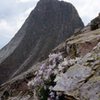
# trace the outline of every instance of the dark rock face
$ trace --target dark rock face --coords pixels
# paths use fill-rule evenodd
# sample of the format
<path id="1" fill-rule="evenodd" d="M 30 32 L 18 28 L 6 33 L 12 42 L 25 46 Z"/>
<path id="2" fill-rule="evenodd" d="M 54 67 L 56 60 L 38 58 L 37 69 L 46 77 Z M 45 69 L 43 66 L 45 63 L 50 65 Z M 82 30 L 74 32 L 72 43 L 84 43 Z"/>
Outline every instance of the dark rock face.
<path id="1" fill-rule="evenodd" d="M 34 9 L 26 20 L 24 24 L 15 36 L 9 43 L 9 44 L 4 47 L 0 52 L 0 84 L 4 82 L 10 78 L 12 76 L 14 76 L 21 73 L 29 68 L 34 64 L 39 61 L 41 61 L 44 59 L 45 59 L 52 49 L 69 37 L 73 34 L 74 30 L 78 28 L 82 28 L 84 26 L 82 21 L 79 16 L 76 10 L 73 6 L 72 4 L 61 1 L 55 0 L 40 0 L 37 5 L 35 9 Z"/>
<path id="2" fill-rule="evenodd" d="M 91 21 L 91 30 L 95 30 L 99 28 L 100 28 L 100 12 L 99 15 Z"/>

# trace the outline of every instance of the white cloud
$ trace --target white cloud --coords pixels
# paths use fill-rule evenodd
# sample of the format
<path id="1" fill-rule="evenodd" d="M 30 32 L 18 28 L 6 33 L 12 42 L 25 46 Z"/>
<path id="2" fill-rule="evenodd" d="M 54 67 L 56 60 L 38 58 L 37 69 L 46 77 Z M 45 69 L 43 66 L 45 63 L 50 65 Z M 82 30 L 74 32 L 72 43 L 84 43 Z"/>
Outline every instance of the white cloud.
<path id="1" fill-rule="evenodd" d="M 1 21 L 0 19 L 0 48 L 1 48 L 8 43 L 13 36 L 14 36 L 13 32 L 15 32 L 15 29 L 16 27 L 10 25 L 6 20 L 2 19 Z"/>
<path id="2" fill-rule="evenodd" d="M 20 28 L 24 22 L 25 20 L 33 9 L 34 7 L 27 9 L 26 11 L 22 13 L 17 16 L 16 16 L 13 18 L 12 18 L 11 22 L 8 21 L 4 19 L 0 19 L 0 48 L 4 47 L 2 46 L 8 43 L 9 41 L 15 34 Z"/>
<path id="3" fill-rule="evenodd" d="M 5 36 L 7 37 L 8 35 L 8 37 L 12 36 L 13 34 L 12 35 L 13 31 L 14 33 L 15 27 L 12 27 L 6 20 L 2 19 L 1 21 L 0 19 L 0 34 L 6 35 Z M 6 33 L 7 33 L 8 34 L 6 34 Z M 9 35 L 10 35 L 11 36 L 9 36 Z M 5 33 L 5 34 L 4 34 L 4 33 Z"/>
<path id="4" fill-rule="evenodd" d="M 100 11 L 100 6 L 99 8 L 100 4 L 100 0 L 63 0 L 66 1 L 71 2 L 76 8 L 78 10 L 79 14 L 80 15 L 82 19 L 86 26 L 93 18 L 95 18 L 97 16 Z"/>
<path id="5" fill-rule="evenodd" d="M 32 0 L 30 0 L 15 0 L 18 2 L 28 2 Z"/>
<path id="6" fill-rule="evenodd" d="M 30 13 L 34 8 L 33 6 L 32 8 L 30 8 L 23 13 L 19 15 L 16 19 L 16 26 L 18 30 L 22 25 Z"/>
<path id="7" fill-rule="evenodd" d="M 15 0 L 18 2 L 16 3 L 23 3 L 32 2 L 33 0 Z M 38 0 L 34 0 L 35 1 L 36 1 Z"/>
<path id="8" fill-rule="evenodd" d="M 27 0 L 27 3 L 22 2 L 19 2 L 19 3 L 13 0 L 9 0 L 8 2 L 5 0 L 1 2 L 0 0 L 0 7 L 1 5 L 0 12 L 0 48 L 1 48 L 6 44 L 8 43 L 11 38 L 15 35 L 20 28 L 24 22 L 26 18 L 27 18 L 30 13 L 33 8 L 34 10 L 35 4 L 36 6 L 36 1 L 34 0 Z M 20 0 L 16 0 L 18 1 Z M 24 1 L 26 2 L 26 0 Z"/>
<path id="9" fill-rule="evenodd" d="M 22 25 L 23 24 L 25 20 L 28 16 L 31 11 L 35 6 L 36 4 L 39 0 L 7 0 L 9 1 L 5 0 L 1 0 L 3 1 L 0 1 L 0 48 L 1 46 L 1 41 L 3 46 L 4 43 L 4 46 L 7 42 L 8 41 L 12 38 Z M 84 22 L 85 24 L 85 25 L 89 23 L 91 19 L 95 18 L 98 14 L 100 11 L 100 6 L 99 8 L 100 2 L 100 0 L 64 0 L 65 1 L 71 2 L 75 7 L 78 10 L 79 14 Z M 60 0 L 62 1 L 64 1 L 62 0 Z"/>
<path id="10" fill-rule="evenodd" d="M 11 29 L 11 28 L 5 20 L 0 20 L 0 30 L 5 30 L 10 31 Z"/>

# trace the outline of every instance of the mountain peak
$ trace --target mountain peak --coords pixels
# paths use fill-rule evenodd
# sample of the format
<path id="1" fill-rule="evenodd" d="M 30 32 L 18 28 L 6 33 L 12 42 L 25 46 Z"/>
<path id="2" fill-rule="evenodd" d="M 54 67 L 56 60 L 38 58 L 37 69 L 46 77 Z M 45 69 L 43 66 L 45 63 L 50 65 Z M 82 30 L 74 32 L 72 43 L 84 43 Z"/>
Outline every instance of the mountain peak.
<path id="1" fill-rule="evenodd" d="M 77 11 L 74 6 L 69 4 L 70 3 L 62 2 L 58 2 L 58 0 L 40 0 L 37 5 L 36 7 L 31 13 L 21 28 L 15 36 L 9 43 L 9 44 L 0 51 L 0 84 L 6 81 L 10 78 L 21 73 L 25 71 L 31 67 L 35 64 L 47 58 L 48 54 L 59 44 L 65 40 L 69 37 L 73 35 L 74 31 L 78 28 L 82 28 L 84 26 L 82 21 L 77 12 Z"/>

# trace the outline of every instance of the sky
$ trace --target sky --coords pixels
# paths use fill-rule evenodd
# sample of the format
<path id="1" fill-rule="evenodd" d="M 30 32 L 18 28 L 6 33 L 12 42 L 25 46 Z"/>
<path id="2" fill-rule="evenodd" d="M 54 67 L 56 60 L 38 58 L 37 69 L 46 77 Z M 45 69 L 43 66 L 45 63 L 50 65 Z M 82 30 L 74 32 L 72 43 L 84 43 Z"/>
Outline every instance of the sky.
<path id="1" fill-rule="evenodd" d="M 39 0 L 0 0 L 0 49 L 8 43 L 17 32 L 20 28 L 30 13 L 34 8 Z M 78 12 L 84 23 L 86 26 L 90 21 L 90 20 L 96 17 L 100 11 L 100 0 L 59 0 L 62 1 L 66 1 L 72 3 L 78 11 Z"/>

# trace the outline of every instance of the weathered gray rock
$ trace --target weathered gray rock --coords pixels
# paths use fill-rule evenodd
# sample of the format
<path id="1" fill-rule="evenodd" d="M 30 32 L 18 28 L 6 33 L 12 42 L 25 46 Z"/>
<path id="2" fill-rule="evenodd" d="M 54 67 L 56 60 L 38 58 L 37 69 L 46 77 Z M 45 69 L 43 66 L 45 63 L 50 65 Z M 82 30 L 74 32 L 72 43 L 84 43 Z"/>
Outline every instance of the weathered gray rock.
<path id="1" fill-rule="evenodd" d="M 53 90 L 54 90 L 58 91 L 56 90 L 61 91 L 61 90 L 61 88 L 65 89 L 63 90 L 62 91 L 69 92 L 66 94 L 72 95 L 71 92 L 72 94 L 74 90 L 79 88 L 82 84 L 82 83 L 87 77 L 91 76 L 92 73 L 91 70 L 92 72 L 91 68 L 76 64 L 75 66 L 70 67 L 66 73 L 58 80 L 57 84 L 54 88 Z"/>
<path id="2" fill-rule="evenodd" d="M 98 77 L 94 77 L 92 78 L 85 84 L 80 88 L 80 95 L 82 96 L 80 96 L 82 100 L 99 100 L 100 98 L 100 76 L 96 76 Z"/>

